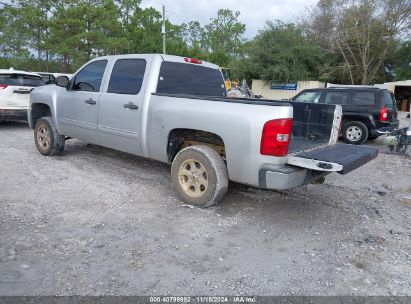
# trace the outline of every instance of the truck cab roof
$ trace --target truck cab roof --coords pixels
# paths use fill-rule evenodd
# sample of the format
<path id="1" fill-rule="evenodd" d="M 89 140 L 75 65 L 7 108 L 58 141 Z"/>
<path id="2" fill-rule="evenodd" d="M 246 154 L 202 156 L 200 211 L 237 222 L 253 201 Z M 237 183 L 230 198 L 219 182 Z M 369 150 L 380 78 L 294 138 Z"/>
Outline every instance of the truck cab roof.
<path id="1" fill-rule="evenodd" d="M 162 61 L 173 62 L 183 63 L 190 64 L 194 64 L 214 69 L 219 69 L 219 66 L 215 64 L 208 62 L 192 58 L 172 55 L 156 54 L 128 54 L 124 55 L 111 55 L 99 57 L 91 61 L 105 59 L 115 60 L 120 59 L 148 57 L 156 58 L 161 58 Z"/>

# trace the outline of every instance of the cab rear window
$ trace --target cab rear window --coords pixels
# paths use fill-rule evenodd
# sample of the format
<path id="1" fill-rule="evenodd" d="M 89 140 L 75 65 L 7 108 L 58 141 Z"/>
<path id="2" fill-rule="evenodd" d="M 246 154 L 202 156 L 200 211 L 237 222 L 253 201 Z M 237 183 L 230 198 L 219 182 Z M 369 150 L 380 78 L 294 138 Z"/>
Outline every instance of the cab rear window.
<path id="1" fill-rule="evenodd" d="M 179 63 L 177 62 L 168 62 L 164 61 L 161 66 L 157 89 L 157 93 L 191 95 L 202 96 L 226 96 L 226 92 L 223 78 L 221 72 L 217 69 L 210 68 L 199 65 Z"/>
<path id="2" fill-rule="evenodd" d="M 40 76 L 29 75 L 19 74 L 4 74 L 0 75 L 0 84 L 3 84 L 13 86 L 19 86 L 36 87 L 40 86 L 45 85 L 45 83 L 41 78 Z"/>

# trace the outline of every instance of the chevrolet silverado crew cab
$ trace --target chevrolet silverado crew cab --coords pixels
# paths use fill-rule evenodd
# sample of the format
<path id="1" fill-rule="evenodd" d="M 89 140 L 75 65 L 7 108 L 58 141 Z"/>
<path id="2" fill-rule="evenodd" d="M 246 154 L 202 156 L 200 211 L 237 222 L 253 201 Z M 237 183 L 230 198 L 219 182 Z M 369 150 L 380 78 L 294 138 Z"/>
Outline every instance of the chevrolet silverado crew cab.
<path id="1" fill-rule="evenodd" d="M 265 189 L 288 189 L 321 180 L 328 174 L 335 172 L 345 174 L 361 166 L 377 156 L 378 149 L 351 145 L 336 144 L 341 118 L 341 107 L 337 105 L 301 103 L 276 102 L 260 99 L 227 99 L 222 73 L 218 66 L 195 59 L 164 55 L 121 55 L 103 57 L 92 60 L 79 69 L 69 81 L 67 77 L 57 77 L 57 84 L 35 89 L 30 95 L 29 124 L 34 130 L 34 141 L 39 152 L 44 155 L 55 155 L 63 151 L 66 139 L 72 138 L 171 164 L 171 179 L 177 194 L 186 203 L 202 207 L 207 207 L 221 200 L 227 189 L 229 180 Z"/>
<path id="2" fill-rule="evenodd" d="M 342 130 L 341 134 L 344 141 L 350 144 L 362 144 L 368 139 L 374 139 L 381 135 L 380 131 L 387 132 L 399 127 L 399 122 L 397 115 L 397 109 L 394 95 L 387 90 L 375 87 L 365 87 L 355 86 L 353 87 L 337 87 L 313 89 L 304 90 L 294 97 L 292 100 L 300 102 L 309 102 L 341 105 L 343 111 L 342 126 Z"/>

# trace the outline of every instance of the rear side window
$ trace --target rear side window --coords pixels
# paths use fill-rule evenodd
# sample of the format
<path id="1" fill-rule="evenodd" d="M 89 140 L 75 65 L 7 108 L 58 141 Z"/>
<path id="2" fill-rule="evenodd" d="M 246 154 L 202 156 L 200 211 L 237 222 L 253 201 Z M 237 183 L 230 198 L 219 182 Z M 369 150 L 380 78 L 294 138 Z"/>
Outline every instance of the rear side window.
<path id="1" fill-rule="evenodd" d="M 356 105 L 371 106 L 376 104 L 376 96 L 375 92 L 353 92 L 352 99 L 352 104 Z"/>
<path id="2" fill-rule="evenodd" d="M 327 104 L 344 105 L 348 104 L 348 92 L 328 92 L 326 93 L 325 102 Z"/>
<path id="3" fill-rule="evenodd" d="M 32 75 L 16 74 L 2 74 L 4 75 L 0 75 L 0 84 L 3 84 L 13 86 L 19 86 L 36 87 L 40 86 L 45 85 L 45 82 L 40 78 L 42 77 Z"/>
<path id="4" fill-rule="evenodd" d="M 163 62 L 161 66 L 157 89 L 157 93 L 176 94 L 206 96 L 226 96 L 226 92 L 222 75 L 219 70 L 205 67 L 200 65 L 188 64 L 173 62 Z"/>
<path id="5" fill-rule="evenodd" d="M 321 91 L 307 91 L 309 92 L 304 92 L 294 99 L 294 101 L 300 102 L 317 103 L 318 103 L 321 95 Z"/>
<path id="6" fill-rule="evenodd" d="M 107 65 L 107 60 L 101 60 L 99 61 L 95 61 L 91 63 L 86 66 L 76 75 L 73 83 L 72 90 L 79 91 L 84 91 L 99 92 L 106 65 Z"/>
<path id="7" fill-rule="evenodd" d="M 395 102 L 395 98 L 394 97 L 389 91 L 385 90 L 384 91 L 383 96 L 384 106 L 389 109 L 394 109 Z"/>
<path id="8" fill-rule="evenodd" d="M 146 67 L 146 61 L 143 59 L 118 59 L 114 65 L 111 75 L 107 92 L 109 93 L 126 94 L 132 94 L 134 95 L 139 93 L 141 89 L 142 84 Z"/>

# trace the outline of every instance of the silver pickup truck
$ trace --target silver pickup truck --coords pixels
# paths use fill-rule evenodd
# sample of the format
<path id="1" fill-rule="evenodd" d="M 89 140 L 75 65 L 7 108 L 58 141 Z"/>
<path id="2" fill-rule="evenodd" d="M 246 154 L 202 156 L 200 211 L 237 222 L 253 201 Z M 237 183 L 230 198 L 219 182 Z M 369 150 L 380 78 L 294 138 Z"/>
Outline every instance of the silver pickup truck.
<path id="1" fill-rule="evenodd" d="M 227 189 L 229 180 L 265 189 L 287 189 L 322 180 L 328 174 L 335 172 L 345 174 L 361 166 L 377 156 L 378 150 L 370 147 L 336 144 L 338 138 L 341 118 L 341 107 L 337 105 L 294 103 L 256 99 L 233 99 L 227 98 L 222 74 L 218 66 L 195 59 L 164 55 L 121 55 L 97 58 L 87 63 L 76 72 L 70 81 L 64 76 L 57 78 L 57 84 L 37 88 L 31 92 L 28 114 L 29 126 L 34 129 L 34 138 L 38 151 L 44 155 L 56 155 L 63 151 L 66 140 L 72 138 L 171 164 L 171 179 L 178 196 L 186 203 L 203 207 L 207 207 L 221 200 Z"/>

